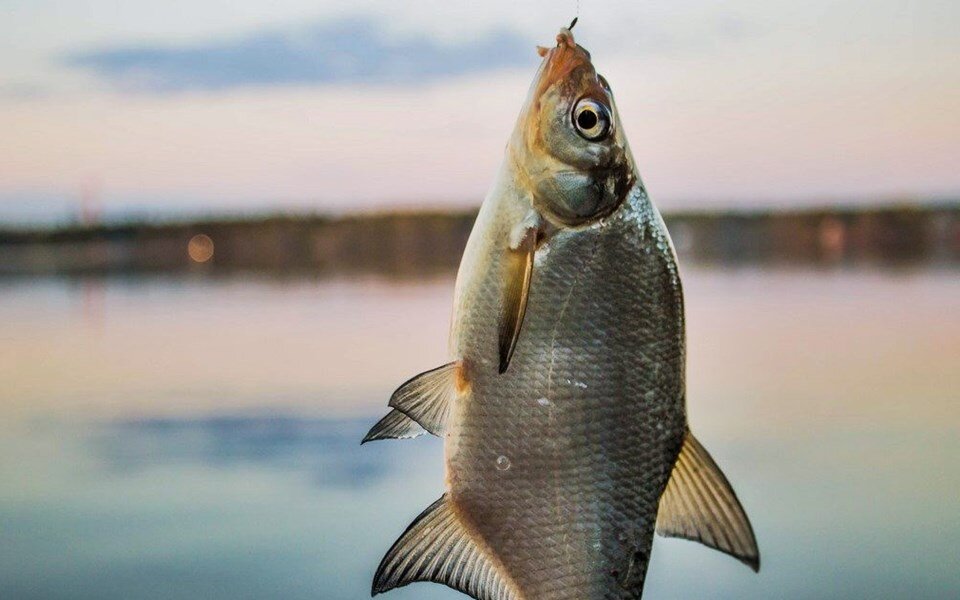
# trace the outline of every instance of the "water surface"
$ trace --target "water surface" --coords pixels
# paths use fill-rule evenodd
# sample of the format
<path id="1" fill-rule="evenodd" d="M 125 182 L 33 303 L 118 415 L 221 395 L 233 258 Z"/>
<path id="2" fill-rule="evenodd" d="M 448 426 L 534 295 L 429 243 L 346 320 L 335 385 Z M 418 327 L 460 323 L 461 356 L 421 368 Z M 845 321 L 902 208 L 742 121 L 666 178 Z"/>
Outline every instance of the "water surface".
<path id="1" fill-rule="evenodd" d="M 0 598 L 364 598 L 379 558 L 415 516 L 442 493 L 442 448 L 436 438 L 358 445 L 398 382 L 444 362 L 453 280 L 443 278 L 418 283 L 180 279 L 0 282 Z M 692 427 L 732 480 L 755 526 L 764 561 L 758 576 L 736 561 L 690 542 L 657 539 L 648 580 L 646 598 L 955 598 L 960 592 L 960 465 L 960 279 L 952 272 L 844 272 L 688 269 L 685 273 L 689 336 L 689 407 Z M 399 600 L 465 597 L 441 586 L 419 583 L 390 594 Z"/>

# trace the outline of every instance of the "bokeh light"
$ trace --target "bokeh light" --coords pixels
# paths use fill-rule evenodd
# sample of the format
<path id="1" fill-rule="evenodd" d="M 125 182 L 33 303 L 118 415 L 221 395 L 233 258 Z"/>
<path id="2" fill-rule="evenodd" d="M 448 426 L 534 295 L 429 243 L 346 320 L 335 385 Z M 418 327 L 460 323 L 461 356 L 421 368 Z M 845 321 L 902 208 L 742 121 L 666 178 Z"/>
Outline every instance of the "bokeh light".
<path id="1" fill-rule="evenodd" d="M 208 261 L 213 257 L 214 251 L 214 242 L 207 234 L 197 234 L 191 238 L 188 243 L 187 250 L 190 259 L 197 263 L 204 263 Z"/>

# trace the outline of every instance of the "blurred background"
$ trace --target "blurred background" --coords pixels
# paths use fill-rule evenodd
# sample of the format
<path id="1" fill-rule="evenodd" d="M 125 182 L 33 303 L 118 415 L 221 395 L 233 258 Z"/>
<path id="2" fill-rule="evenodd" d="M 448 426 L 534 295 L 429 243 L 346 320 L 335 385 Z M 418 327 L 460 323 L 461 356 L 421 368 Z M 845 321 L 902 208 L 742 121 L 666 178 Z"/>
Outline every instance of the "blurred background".
<path id="1" fill-rule="evenodd" d="M 556 2 L 217 1 L 3 0 L 0 31 L 0 598 L 19 598 L 364 598 L 381 555 L 419 512 L 442 493 L 442 447 L 435 438 L 358 445 L 399 382 L 444 362 L 455 266 L 539 61 L 534 51 L 579 12 L 576 36 L 611 83 L 644 181 L 665 216 L 679 253 L 687 298 L 690 424 L 729 476 L 753 521 L 764 559 L 761 574 L 689 541 L 657 539 L 646 590 L 648 598 L 956 598 L 960 592 L 960 144 L 960 4 L 943 0 Z M 419 584 L 391 593 L 396 600 L 463 597 L 439 585 Z"/>

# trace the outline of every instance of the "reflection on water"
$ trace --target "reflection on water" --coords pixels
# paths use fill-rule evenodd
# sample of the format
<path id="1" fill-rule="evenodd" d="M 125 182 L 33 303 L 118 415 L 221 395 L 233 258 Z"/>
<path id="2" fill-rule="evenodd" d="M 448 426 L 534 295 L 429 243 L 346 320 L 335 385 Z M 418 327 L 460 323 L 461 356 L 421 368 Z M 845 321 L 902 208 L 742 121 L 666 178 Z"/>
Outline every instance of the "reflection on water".
<path id="1" fill-rule="evenodd" d="M 0 287 L 0 370 L 3 425 L 0 429 L 0 598 L 363 598 L 380 556 L 417 513 L 442 493 L 441 444 L 434 438 L 358 445 L 396 383 L 443 360 L 452 281 L 445 279 L 416 285 L 345 282 L 272 285 L 248 282 L 114 281 L 96 283 L 93 291 L 57 280 Z M 735 561 L 689 542 L 657 539 L 648 582 L 647 598 L 954 598 L 960 588 L 960 518 L 956 502 L 960 488 L 960 373 L 959 283 L 950 273 L 828 273 L 751 271 L 693 271 L 686 274 L 690 337 L 690 412 L 693 426 L 732 479 L 755 524 L 764 560 L 759 577 Z M 464 597 L 441 586 L 420 583 L 390 594 L 399 600 Z"/>
<path id="2" fill-rule="evenodd" d="M 357 453 L 356 431 L 364 426 L 355 422 L 304 418 L 276 414 L 261 416 L 223 416 L 187 419 L 161 418 L 119 422 L 98 427 L 97 434 L 92 440 L 91 449 L 107 468 L 118 473 L 136 472 L 159 464 L 171 466 L 182 465 L 209 468 L 230 468 L 248 466 L 276 471 L 290 470 L 311 473 L 319 487 L 364 488 L 386 475 L 387 467 L 375 452 Z"/>
<path id="3" fill-rule="evenodd" d="M 233 419 L 88 425 L 41 424 L 5 432 L 0 467 L 4 484 L 0 492 L 0 523 L 4 523 L 0 551 L 0 598 L 358 598 L 366 596 L 371 573 L 387 536 L 403 526 L 404 512 L 441 491 L 426 467 L 440 459 L 437 445 L 412 445 L 384 454 L 358 445 L 367 423 L 244 417 Z"/>

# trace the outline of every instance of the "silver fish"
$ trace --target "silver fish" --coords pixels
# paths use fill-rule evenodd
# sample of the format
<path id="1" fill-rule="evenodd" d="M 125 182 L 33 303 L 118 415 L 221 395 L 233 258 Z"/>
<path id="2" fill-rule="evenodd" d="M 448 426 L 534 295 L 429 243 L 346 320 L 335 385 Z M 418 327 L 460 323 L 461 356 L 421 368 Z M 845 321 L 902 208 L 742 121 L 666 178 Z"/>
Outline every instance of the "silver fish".
<path id="1" fill-rule="evenodd" d="M 457 277 L 450 350 L 452 361 L 403 383 L 390 400 L 392 410 L 363 440 L 412 437 L 428 432 L 445 438 L 446 494 L 420 515 L 383 558 L 373 582 L 373 595 L 416 581 L 440 582 L 480 600 L 585 600 L 641 598 L 654 533 L 691 539 L 730 554 L 758 571 L 759 554 L 750 522 L 725 476 L 688 429 L 685 405 L 685 339 L 683 297 L 675 253 L 662 219 L 646 193 L 622 129 L 613 94 L 569 29 L 563 28 L 553 49 L 539 48 L 543 60 L 508 145 L 504 162 L 472 230 Z"/>

